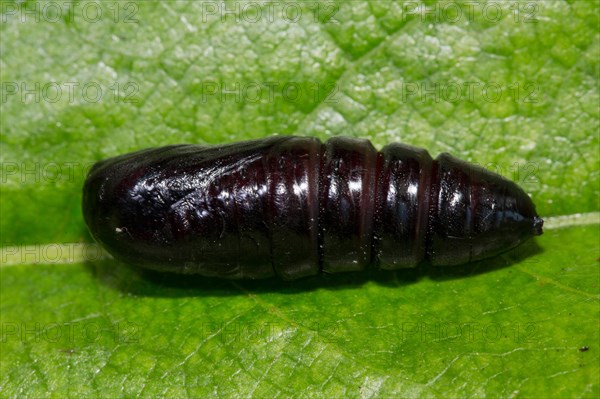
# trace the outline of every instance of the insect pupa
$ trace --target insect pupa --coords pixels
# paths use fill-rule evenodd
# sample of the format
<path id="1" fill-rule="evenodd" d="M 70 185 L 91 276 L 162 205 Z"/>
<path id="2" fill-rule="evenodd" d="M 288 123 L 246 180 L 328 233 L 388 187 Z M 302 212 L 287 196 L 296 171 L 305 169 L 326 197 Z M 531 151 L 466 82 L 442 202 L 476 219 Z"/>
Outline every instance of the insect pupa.
<path id="1" fill-rule="evenodd" d="M 425 260 L 436 266 L 455 265 L 491 257 L 515 247 L 533 236 L 542 234 L 543 221 L 537 214 L 532 200 L 517 184 L 485 169 L 477 167 L 444 153 L 433 160 L 426 150 L 396 143 L 390 144 L 378 152 L 367 140 L 336 136 L 323 143 L 314 137 L 276 136 L 269 138 L 217 146 L 177 145 L 147 149 L 99 161 L 89 172 L 83 188 L 83 215 L 91 234 L 115 259 L 147 269 L 234 279 L 256 279 L 276 276 L 288 280 L 319 274 L 364 270 L 370 267 L 385 269 L 413 268 Z"/>

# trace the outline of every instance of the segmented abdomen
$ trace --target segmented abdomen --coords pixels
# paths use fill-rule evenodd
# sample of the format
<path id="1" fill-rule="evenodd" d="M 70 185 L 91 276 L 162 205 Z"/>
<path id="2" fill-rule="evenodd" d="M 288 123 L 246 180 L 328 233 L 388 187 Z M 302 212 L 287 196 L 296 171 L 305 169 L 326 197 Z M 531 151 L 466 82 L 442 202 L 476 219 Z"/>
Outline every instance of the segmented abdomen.
<path id="1" fill-rule="evenodd" d="M 322 143 L 316 138 L 278 136 L 265 139 L 222 146 L 179 145 L 141 151 L 98 162 L 90 172 L 84 188 L 83 206 L 85 219 L 94 238 L 118 259 L 147 268 L 228 278 L 262 278 L 277 275 L 287 280 L 326 272 L 331 273 L 363 270 L 371 266 L 387 269 L 414 267 L 426 258 L 435 264 L 456 264 L 492 255 L 514 246 L 541 229 L 541 223 L 528 196 L 513 183 L 489 172 L 469 165 L 444 154 L 434 161 L 425 150 L 392 143 L 378 153 L 367 140 L 337 137 Z M 507 223 L 511 225 L 512 236 L 499 246 L 490 242 L 507 232 Z"/>

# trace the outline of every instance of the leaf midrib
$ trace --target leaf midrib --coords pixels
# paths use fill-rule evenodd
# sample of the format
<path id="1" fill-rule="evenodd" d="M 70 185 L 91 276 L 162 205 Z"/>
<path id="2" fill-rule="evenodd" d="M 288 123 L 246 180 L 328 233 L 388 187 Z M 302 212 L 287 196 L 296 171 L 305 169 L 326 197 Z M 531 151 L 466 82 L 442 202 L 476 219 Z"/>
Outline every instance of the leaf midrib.
<path id="1" fill-rule="evenodd" d="M 94 260 L 102 260 L 111 258 L 109 254 L 105 252 L 95 243 L 51 243 L 32 245 L 12 245 L 0 247 L 0 268 L 12 266 L 41 265 L 64 265 L 80 263 L 89 259 L 83 255 L 83 251 L 93 251 L 104 254 Z M 567 215 L 554 216 L 545 218 L 544 229 L 545 231 L 584 226 L 595 225 L 600 225 L 600 212 L 591 212 L 589 213 L 579 213 Z M 45 258 L 39 255 L 49 247 L 53 247 L 70 249 L 75 255 L 64 260 L 41 260 Z M 40 260 L 33 262 L 26 262 L 27 255 Z M 12 256 L 19 258 L 14 261 L 4 261 Z"/>

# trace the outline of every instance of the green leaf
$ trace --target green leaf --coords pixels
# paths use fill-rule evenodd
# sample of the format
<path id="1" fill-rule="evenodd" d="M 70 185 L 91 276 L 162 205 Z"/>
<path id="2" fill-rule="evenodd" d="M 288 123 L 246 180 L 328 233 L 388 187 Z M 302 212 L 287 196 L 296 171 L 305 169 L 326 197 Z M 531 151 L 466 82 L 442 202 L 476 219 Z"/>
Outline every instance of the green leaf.
<path id="1" fill-rule="evenodd" d="M 600 35 L 598 2 L 392 2 L 384 1 L 256 3 L 250 2 L 0 2 L 1 160 L 0 245 L 0 396 L 5 397 L 153 396 L 298 397 L 463 397 L 470 396 L 599 397 L 599 223 Z M 368 138 L 379 147 L 394 140 L 424 147 L 434 155 L 444 151 L 495 170 L 519 183 L 530 193 L 548 226 L 544 235 L 499 258 L 457 268 L 337 275 L 285 283 L 276 280 L 257 282 L 211 281 L 141 273 L 103 257 L 91 243 L 80 213 L 81 189 L 86 170 L 95 160 L 141 148 L 172 143 L 220 143 L 268 136 L 276 133 L 318 136 L 347 135 Z"/>

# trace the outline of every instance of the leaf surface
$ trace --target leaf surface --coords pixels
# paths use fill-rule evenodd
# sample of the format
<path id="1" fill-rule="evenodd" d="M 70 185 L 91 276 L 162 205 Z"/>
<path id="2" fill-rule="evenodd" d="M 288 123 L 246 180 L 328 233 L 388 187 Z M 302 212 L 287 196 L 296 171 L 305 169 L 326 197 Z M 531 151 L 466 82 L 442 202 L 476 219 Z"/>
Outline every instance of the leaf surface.
<path id="1" fill-rule="evenodd" d="M 4 397 L 156 396 L 297 397 L 455 397 L 476 396 L 599 397 L 599 196 L 600 47 L 597 2 L 409 2 L 367 1 L 306 3 L 185 2 L 57 3 L 3 2 L 0 47 L 1 112 L 0 293 L 0 395 Z M 175 143 L 222 143 L 268 136 L 276 133 L 327 137 L 345 135 L 367 138 L 379 147 L 393 140 L 427 148 L 433 156 L 443 151 L 493 169 L 522 185 L 532 196 L 542 217 L 550 217 L 550 227 L 540 238 L 496 259 L 453 269 L 338 275 L 285 283 L 278 281 L 248 282 L 210 281 L 136 272 L 95 253 L 81 216 L 81 187 L 88 167 L 99 159 L 142 148 Z"/>

